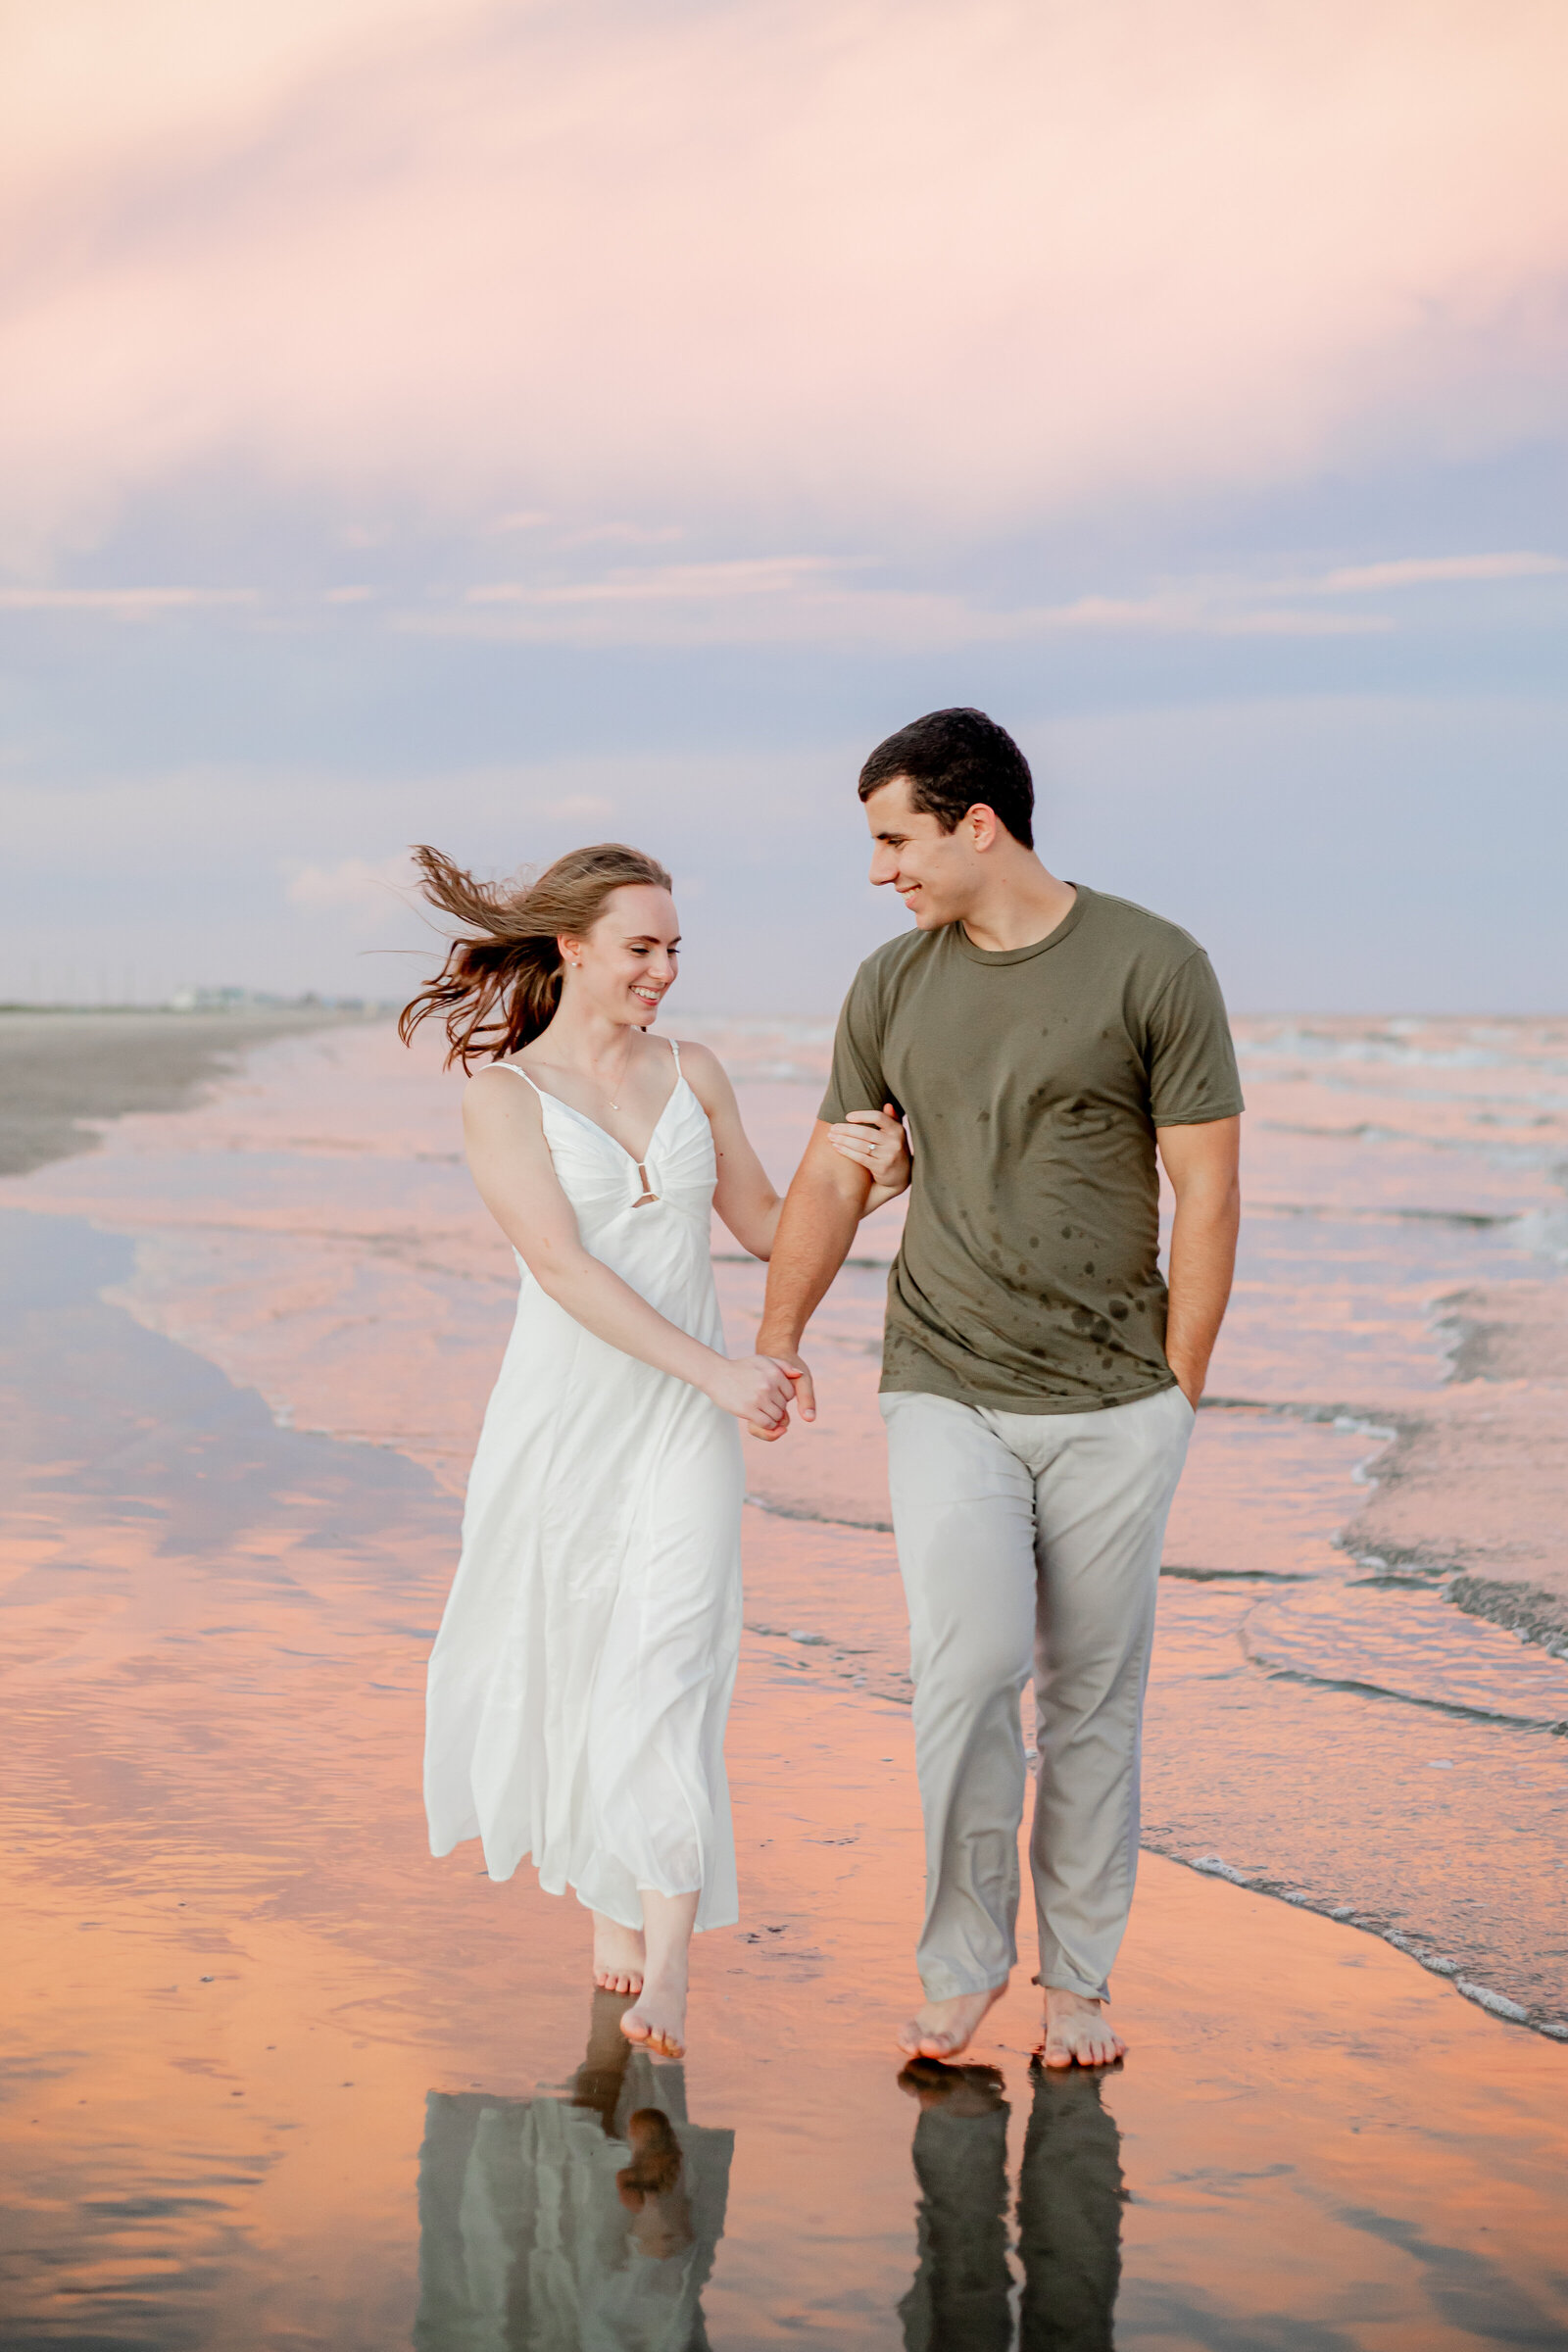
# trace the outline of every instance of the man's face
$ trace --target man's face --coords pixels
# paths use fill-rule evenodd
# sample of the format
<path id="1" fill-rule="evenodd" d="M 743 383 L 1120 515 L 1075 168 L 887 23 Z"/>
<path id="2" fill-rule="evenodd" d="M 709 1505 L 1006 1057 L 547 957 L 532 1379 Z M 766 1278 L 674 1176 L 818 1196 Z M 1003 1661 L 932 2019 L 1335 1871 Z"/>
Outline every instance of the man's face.
<path id="1" fill-rule="evenodd" d="M 935 815 L 910 808 L 907 778 L 897 777 L 873 791 L 863 804 L 873 844 L 869 877 L 874 886 L 891 885 L 899 892 L 919 929 L 935 930 L 961 918 L 971 906 L 982 877 L 982 856 L 976 830 L 989 840 L 995 824 L 989 817 L 977 827 L 973 814 L 962 820 L 952 834 L 944 833 Z"/>

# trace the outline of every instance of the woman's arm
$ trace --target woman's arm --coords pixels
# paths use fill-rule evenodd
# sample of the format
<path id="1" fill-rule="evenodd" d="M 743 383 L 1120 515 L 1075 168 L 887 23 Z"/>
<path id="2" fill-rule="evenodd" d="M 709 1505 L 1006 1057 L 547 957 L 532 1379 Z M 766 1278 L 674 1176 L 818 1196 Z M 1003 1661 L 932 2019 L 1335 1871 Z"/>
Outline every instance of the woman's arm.
<path id="1" fill-rule="evenodd" d="M 731 1082 L 718 1059 L 706 1046 L 685 1043 L 681 1050 L 683 1071 L 710 1119 L 713 1135 L 717 1167 L 714 1206 L 723 1224 L 750 1253 L 763 1260 L 769 1259 L 783 1204 L 744 1130 Z M 902 1130 L 890 1114 L 855 1114 L 868 1124 L 863 1138 L 856 1129 L 857 1154 L 872 1172 L 873 1184 L 860 1214 L 864 1216 L 906 1188 L 908 1181 L 908 1160 L 902 1147 Z"/>
<path id="2" fill-rule="evenodd" d="M 572 1208 L 558 1179 L 544 1135 L 542 1109 L 530 1086 L 516 1076 L 491 1068 L 471 1080 L 464 1099 L 464 1122 L 468 1163 L 482 1200 L 542 1289 L 591 1333 L 624 1352 L 698 1388 L 722 1409 L 751 1423 L 772 1428 L 783 1418 L 793 1393 L 789 1380 L 769 1358 L 729 1359 L 680 1330 L 582 1246 Z"/>

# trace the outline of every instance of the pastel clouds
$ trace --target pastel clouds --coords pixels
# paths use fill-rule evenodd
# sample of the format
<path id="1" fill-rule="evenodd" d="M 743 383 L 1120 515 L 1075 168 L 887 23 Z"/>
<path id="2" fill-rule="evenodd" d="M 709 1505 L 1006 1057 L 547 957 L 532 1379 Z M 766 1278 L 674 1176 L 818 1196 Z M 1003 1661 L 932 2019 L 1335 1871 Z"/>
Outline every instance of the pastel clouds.
<path id="1" fill-rule="evenodd" d="M 1394 632 L 1404 593 L 1438 587 L 1486 591 L 1498 584 L 1568 577 L 1568 561 L 1547 553 L 1521 552 L 1396 559 L 1300 577 L 1200 576 L 1166 581 L 1142 594 L 1087 593 L 1056 603 L 986 604 L 956 592 L 877 584 L 875 560 L 795 555 L 620 566 L 586 578 L 492 579 L 398 606 L 365 583 L 340 585 L 289 598 L 252 588 L 0 586 L 0 611 L 140 622 L 213 609 L 236 609 L 266 629 L 310 618 L 313 608 L 377 608 L 369 618 L 395 635 L 608 648 L 645 645 L 839 647 L 906 652 L 971 645 L 1020 645 L 1074 632 L 1273 638 L 1357 637 Z M 1389 611 L 1337 605 L 1376 589 Z"/>
<path id="2" fill-rule="evenodd" d="M 396 630 L 422 635 L 607 647 L 618 645 L 791 645 L 916 652 L 982 644 L 1022 644 L 1060 633 L 1132 631 L 1221 636 L 1354 636 L 1383 633 L 1395 625 L 1386 614 L 1294 608 L 1269 601 L 1270 593 L 1233 582 L 1180 583 L 1142 597 L 1087 595 L 1055 604 L 984 605 L 956 593 L 878 586 L 855 579 L 864 565 L 819 558 L 794 557 L 630 568 L 603 578 L 563 583 L 491 582 L 468 589 L 461 605 L 405 610 L 391 617 Z"/>
<path id="3" fill-rule="evenodd" d="M 1355 593 L 1430 585 L 1485 583 L 1555 576 L 1568 571 L 1568 562 L 1556 555 L 1517 550 L 1511 553 L 1394 560 L 1339 569 L 1326 575 L 1318 584 L 1324 593 Z"/>
<path id="4" fill-rule="evenodd" d="M 357 857 L 344 858 L 330 864 L 309 863 L 295 865 L 286 878 L 284 896 L 291 906 L 309 912 L 346 916 L 362 924 L 368 919 L 384 921 L 395 901 L 410 896 L 416 876 L 407 854 L 396 854 L 375 861 Z"/>
<path id="5" fill-rule="evenodd" d="M 18 0 L 9 19 L 23 55 L 0 132 L 7 212 L 25 223 L 0 343 L 1 532 L 29 572 L 108 528 L 128 499 L 219 465 L 323 495 L 536 531 L 548 514 L 616 515 L 629 547 L 686 524 L 863 546 L 1027 528 L 1087 501 L 1277 479 L 1384 450 L 1463 458 L 1559 432 L 1568 181 L 1563 166 L 1568 13 L 1551 0 L 318 0 L 215 11 L 207 1 Z M 612 577 L 578 604 L 692 602 Z M 807 576 L 725 595 L 802 601 Z"/>

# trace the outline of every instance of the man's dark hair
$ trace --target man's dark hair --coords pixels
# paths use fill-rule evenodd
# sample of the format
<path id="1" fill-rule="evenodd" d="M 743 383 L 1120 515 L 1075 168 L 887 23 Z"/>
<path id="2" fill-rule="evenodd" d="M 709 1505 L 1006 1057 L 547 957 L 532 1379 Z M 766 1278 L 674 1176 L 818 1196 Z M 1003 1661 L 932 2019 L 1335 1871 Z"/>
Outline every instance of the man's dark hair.
<path id="1" fill-rule="evenodd" d="M 911 808 L 934 815 L 944 833 L 952 833 L 972 806 L 989 806 L 1008 834 L 1024 848 L 1032 848 L 1034 792 L 1030 768 L 1024 755 L 1004 729 L 975 708 L 952 708 L 928 713 L 892 734 L 873 751 L 860 771 L 858 789 L 861 803 L 880 787 L 900 777 L 907 778 Z"/>

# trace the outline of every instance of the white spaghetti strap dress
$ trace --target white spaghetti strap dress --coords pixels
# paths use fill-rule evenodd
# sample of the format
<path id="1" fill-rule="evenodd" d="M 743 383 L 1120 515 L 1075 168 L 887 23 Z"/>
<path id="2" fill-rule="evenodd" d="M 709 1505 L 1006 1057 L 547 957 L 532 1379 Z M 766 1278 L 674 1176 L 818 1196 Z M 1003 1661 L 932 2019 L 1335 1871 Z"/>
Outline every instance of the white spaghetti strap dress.
<path id="1" fill-rule="evenodd" d="M 487 1411 L 466 1494 L 462 1555 L 428 1669 L 424 1788 L 432 1852 L 479 1836 L 490 1877 L 504 1881 L 530 1855 L 548 1892 L 573 1888 L 582 1902 L 632 1929 L 642 1925 L 639 1889 L 699 1893 L 698 1930 L 733 1925 L 738 1916 L 735 1859 L 722 1744 L 741 1633 L 742 1447 L 737 1423 L 687 1383 L 644 1364 L 588 1332 L 542 1290 L 523 1262 L 515 1324 Z M 595 1121 L 537 1087 L 546 1139 L 585 1247 L 673 1323 L 715 1349 L 724 1347 L 710 1255 L 710 1213 L 717 1166 L 709 1119 L 678 1066 L 674 1087 L 640 1164 Z"/>

